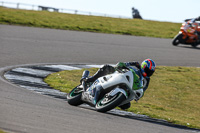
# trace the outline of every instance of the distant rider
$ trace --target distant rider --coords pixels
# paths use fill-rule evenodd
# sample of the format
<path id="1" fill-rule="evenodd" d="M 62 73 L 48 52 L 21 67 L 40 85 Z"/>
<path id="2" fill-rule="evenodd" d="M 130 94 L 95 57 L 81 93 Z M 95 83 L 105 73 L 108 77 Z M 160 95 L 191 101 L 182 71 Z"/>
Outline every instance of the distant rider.
<path id="1" fill-rule="evenodd" d="M 136 101 L 143 97 L 144 93 L 148 87 L 150 80 L 150 76 L 154 73 L 156 66 L 155 62 L 151 59 L 145 59 L 141 64 L 141 65 L 137 62 L 130 62 L 122 63 L 124 62 L 119 62 L 116 64 L 116 68 L 121 69 L 132 68 L 130 67 L 134 66 L 140 71 L 142 76 L 144 77 L 145 81 L 143 88 L 136 90 L 137 97 Z M 99 69 L 94 75 L 88 78 L 85 78 L 81 79 L 81 83 L 84 80 L 86 83 L 93 82 L 100 77 L 105 76 L 105 75 L 114 73 L 116 71 L 114 66 L 109 65 L 105 65 Z M 128 109 L 130 106 L 131 105 L 130 102 L 126 104 L 125 104 L 119 107 L 122 109 Z M 100 92 L 102 88 L 97 88 L 95 93 L 98 95 Z M 97 99 L 96 97 L 95 99 Z"/>

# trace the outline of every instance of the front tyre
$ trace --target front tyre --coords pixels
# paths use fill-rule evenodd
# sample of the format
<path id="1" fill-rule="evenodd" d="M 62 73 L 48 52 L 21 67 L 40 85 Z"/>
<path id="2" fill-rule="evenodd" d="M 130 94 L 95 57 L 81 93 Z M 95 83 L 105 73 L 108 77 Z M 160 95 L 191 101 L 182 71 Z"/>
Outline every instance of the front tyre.
<path id="1" fill-rule="evenodd" d="M 83 90 L 84 89 L 80 87 L 80 85 L 76 87 L 70 91 L 67 95 L 67 100 L 70 105 L 77 106 L 83 103 L 83 101 L 81 99 L 82 94 Z"/>
<path id="2" fill-rule="evenodd" d="M 172 42 L 173 45 L 176 46 L 180 43 L 180 41 L 182 38 L 182 34 L 177 34 L 174 38 Z"/>
<path id="3" fill-rule="evenodd" d="M 114 96 L 106 95 L 100 100 L 97 102 L 95 107 L 98 112 L 106 112 L 112 109 L 113 109 L 122 103 L 126 98 L 123 93 L 120 92 L 115 95 Z"/>

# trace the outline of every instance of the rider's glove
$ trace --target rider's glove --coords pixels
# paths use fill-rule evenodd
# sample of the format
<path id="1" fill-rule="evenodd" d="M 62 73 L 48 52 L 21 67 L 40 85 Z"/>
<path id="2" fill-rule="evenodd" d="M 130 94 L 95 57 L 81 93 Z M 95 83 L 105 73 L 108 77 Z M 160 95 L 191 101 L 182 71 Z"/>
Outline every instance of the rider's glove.
<path id="1" fill-rule="evenodd" d="M 141 67 L 141 66 L 138 61 L 137 63 L 136 61 L 135 65 L 139 70 Z"/>
<path id="2" fill-rule="evenodd" d="M 128 66 L 136 66 L 139 70 L 141 68 L 141 64 L 140 66 L 139 62 L 133 61 L 134 62 L 129 62 L 125 64 Z"/>

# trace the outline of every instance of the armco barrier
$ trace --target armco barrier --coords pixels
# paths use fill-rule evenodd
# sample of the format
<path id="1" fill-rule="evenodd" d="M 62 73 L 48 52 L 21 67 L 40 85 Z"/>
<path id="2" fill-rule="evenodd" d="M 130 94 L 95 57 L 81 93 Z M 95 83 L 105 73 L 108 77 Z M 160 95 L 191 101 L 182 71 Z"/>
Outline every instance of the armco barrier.
<path id="1" fill-rule="evenodd" d="M 110 17 L 116 18 L 129 19 L 133 19 L 130 17 L 115 15 L 100 13 L 90 12 L 86 11 L 82 11 L 78 10 L 70 9 L 59 8 L 49 7 L 38 5 L 33 5 L 29 4 L 19 3 L 8 2 L 0 1 L 0 6 L 2 6 L 10 8 L 22 9 L 31 10 L 41 10 L 54 11 L 64 13 L 78 14 L 83 15 L 99 16 Z"/>

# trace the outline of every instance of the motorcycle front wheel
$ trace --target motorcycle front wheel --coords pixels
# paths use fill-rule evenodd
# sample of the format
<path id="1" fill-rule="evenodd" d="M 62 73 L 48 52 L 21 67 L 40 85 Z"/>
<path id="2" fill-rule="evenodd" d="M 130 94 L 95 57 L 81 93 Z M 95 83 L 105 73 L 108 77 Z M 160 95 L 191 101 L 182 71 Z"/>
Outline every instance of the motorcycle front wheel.
<path id="1" fill-rule="evenodd" d="M 182 34 L 177 34 L 174 38 L 172 42 L 173 45 L 176 46 L 180 43 L 180 41 L 182 38 Z"/>
<path id="2" fill-rule="evenodd" d="M 83 103 L 83 101 L 81 99 L 82 94 L 83 90 L 83 88 L 80 88 L 80 85 L 76 87 L 70 91 L 67 95 L 67 100 L 70 105 L 77 106 Z"/>
<path id="3" fill-rule="evenodd" d="M 113 109 L 122 103 L 126 98 L 124 95 L 125 94 L 123 94 L 119 92 L 120 93 L 118 93 L 115 95 L 114 96 L 106 95 L 100 100 L 97 102 L 95 107 L 98 112 L 106 112 L 112 109 Z"/>

